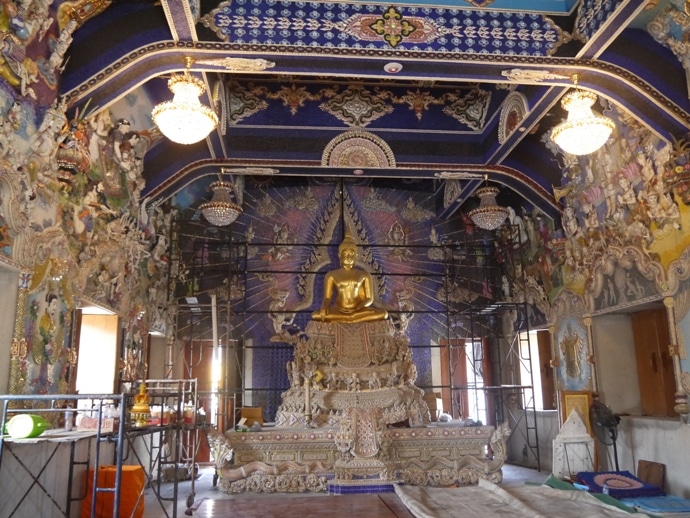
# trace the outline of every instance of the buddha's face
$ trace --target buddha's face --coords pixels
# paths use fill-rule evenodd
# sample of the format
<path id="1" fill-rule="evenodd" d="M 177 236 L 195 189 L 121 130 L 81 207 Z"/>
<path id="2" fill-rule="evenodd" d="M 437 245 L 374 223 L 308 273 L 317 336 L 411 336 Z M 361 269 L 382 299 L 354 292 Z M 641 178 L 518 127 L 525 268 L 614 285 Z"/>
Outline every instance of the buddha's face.
<path id="1" fill-rule="evenodd" d="M 58 307 L 58 302 L 56 298 L 53 298 L 50 302 L 47 309 L 48 314 L 52 317 L 55 317 L 57 313 Z"/>
<path id="2" fill-rule="evenodd" d="M 354 266 L 356 258 L 356 249 L 352 248 L 344 248 L 340 254 L 341 265 L 346 268 L 351 268 Z"/>

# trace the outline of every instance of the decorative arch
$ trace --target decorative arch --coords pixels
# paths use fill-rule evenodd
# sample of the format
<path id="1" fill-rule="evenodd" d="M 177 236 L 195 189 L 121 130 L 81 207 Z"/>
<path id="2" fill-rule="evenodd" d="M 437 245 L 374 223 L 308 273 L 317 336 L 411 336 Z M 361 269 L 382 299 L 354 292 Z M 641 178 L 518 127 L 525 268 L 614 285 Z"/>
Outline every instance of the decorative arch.
<path id="1" fill-rule="evenodd" d="M 390 168 L 396 166 L 395 158 L 391 149 L 385 141 L 379 137 L 366 131 L 357 130 L 343 133 L 331 140 L 324 149 L 321 162 L 321 166 L 364 168 Z"/>
<path id="2" fill-rule="evenodd" d="M 504 100 L 500 115 L 498 134 L 499 143 L 503 144 L 510 135 L 517 129 L 529 110 L 527 98 L 524 94 L 513 90 Z"/>

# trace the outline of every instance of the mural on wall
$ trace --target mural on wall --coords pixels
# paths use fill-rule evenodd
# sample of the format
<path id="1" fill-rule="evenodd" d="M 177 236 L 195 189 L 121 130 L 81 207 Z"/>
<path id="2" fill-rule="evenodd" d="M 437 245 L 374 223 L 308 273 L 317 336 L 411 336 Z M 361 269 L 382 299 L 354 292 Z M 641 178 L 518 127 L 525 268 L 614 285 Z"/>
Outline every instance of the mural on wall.
<path id="1" fill-rule="evenodd" d="M 124 341 L 122 357 L 119 362 L 120 374 L 120 381 L 129 382 L 139 379 L 145 379 L 147 375 L 147 366 L 145 345 L 144 341 L 148 331 L 146 322 L 143 318 L 144 314 L 143 308 L 136 306 L 131 309 L 132 314 L 126 319 L 127 326 L 124 331 Z"/>
<path id="2" fill-rule="evenodd" d="M 544 327 L 547 323 L 547 317 L 549 310 L 549 297 L 564 287 L 559 265 L 563 262 L 561 242 L 553 221 L 536 208 L 530 212 L 524 207 L 519 216 L 511 206 L 506 224 L 497 231 L 497 250 L 499 262 L 503 265 L 500 296 L 503 301 L 525 303 L 526 315 L 518 315 L 514 323 L 516 331 L 526 317 L 531 328 Z"/>
<path id="3" fill-rule="evenodd" d="M 664 141 L 615 106 L 609 106 L 604 113 L 616 122 L 618 138 L 611 138 L 604 147 L 590 155 L 576 156 L 565 154 L 551 142 L 548 132 L 541 138 L 562 170 L 562 186 L 554 189 L 555 198 L 564 205 L 561 228 L 549 236 L 542 236 L 546 259 L 526 261 L 526 271 L 544 290 L 551 303 L 563 289 L 587 296 L 590 311 L 605 311 L 649 300 L 660 299 L 668 286 L 668 276 L 673 274 L 669 264 L 690 245 L 690 237 L 682 230 L 690 225 L 690 208 L 685 204 L 681 181 L 688 158 L 686 139 L 673 142 Z M 542 263 L 551 272 L 544 276 L 538 261 Z"/>
<path id="4" fill-rule="evenodd" d="M 26 289 L 28 290 L 27 308 L 23 332 L 27 346 L 22 357 L 18 357 L 21 363 L 20 370 L 21 381 L 18 392 L 40 394 L 67 393 L 74 389 L 76 359 L 77 355 L 70 342 L 70 336 L 72 324 L 71 311 L 72 300 L 69 283 L 64 276 L 66 272 L 56 261 L 49 260 L 37 266 Z"/>
<path id="5" fill-rule="evenodd" d="M 602 257 L 592 276 L 589 294 L 591 299 L 590 306 L 597 310 L 606 310 L 616 307 L 620 308 L 647 301 L 659 299 L 659 293 L 656 286 L 657 274 L 661 273 L 659 269 L 650 266 L 642 254 L 636 254 L 630 250 L 624 255 L 617 254 L 615 249 L 609 249 Z"/>
<path id="6" fill-rule="evenodd" d="M 556 335 L 556 347 L 559 360 L 558 377 L 560 388 L 564 390 L 583 390 L 589 387 L 591 372 L 591 367 L 587 360 L 587 337 L 586 330 L 578 318 L 571 317 L 563 319 L 560 323 L 560 328 Z"/>
<path id="7" fill-rule="evenodd" d="M 135 329 L 145 336 L 152 322 L 165 332 L 165 309 L 160 303 L 167 291 L 167 256 L 160 249 L 170 221 L 141 202 L 144 156 L 158 135 L 145 129 L 134 130 L 129 120 L 106 111 L 95 113 L 75 113 L 71 120 L 56 93 L 72 35 L 88 17 L 76 18 L 82 14 L 44 0 L 29 0 L 13 13 L 11 2 L 0 15 L 0 23 L 5 27 L 0 75 L 0 253 L 2 261 L 22 271 L 11 359 L 10 393 L 60 393 L 72 390 L 71 370 L 77 359 L 70 342 L 71 311 L 85 300 L 118 312 L 131 330 L 126 337 L 136 350 L 136 373 L 142 373 L 145 341 L 136 338 Z M 152 314 L 141 314 L 147 297 L 154 294 L 156 303 Z M 108 7 L 109 1 L 93 6 L 92 16 Z M 79 293 L 79 298 L 72 299 L 71 293 Z"/>

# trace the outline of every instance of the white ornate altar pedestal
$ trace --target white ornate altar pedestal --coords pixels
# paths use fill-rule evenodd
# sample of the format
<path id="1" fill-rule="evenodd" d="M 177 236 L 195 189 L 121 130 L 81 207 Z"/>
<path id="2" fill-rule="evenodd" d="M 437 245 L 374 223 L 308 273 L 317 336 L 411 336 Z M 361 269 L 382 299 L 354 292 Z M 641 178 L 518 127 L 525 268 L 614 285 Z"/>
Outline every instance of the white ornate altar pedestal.
<path id="1" fill-rule="evenodd" d="M 573 409 L 553 442 L 553 464 L 552 471 L 554 476 L 563 479 L 576 479 L 576 473 L 594 471 L 594 466 L 595 449 L 594 440 L 587 430 L 584 420 L 577 409 Z"/>
<path id="2" fill-rule="evenodd" d="M 291 386 L 283 395 L 283 401 L 276 415 L 276 426 L 255 432 L 231 432 L 213 439 L 215 450 L 233 449 L 233 465 L 221 466 L 220 489 L 229 492 L 255 491 L 270 492 L 327 491 L 337 493 L 392 491 L 395 482 L 417 485 L 474 484 L 481 478 L 500 483 L 502 476 L 501 468 L 505 460 L 505 440 L 509 433 L 509 427 L 432 425 L 422 391 L 414 385 L 417 373 L 405 336 L 397 333 L 389 320 L 371 323 L 349 324 L 311 322 L 306 329 L 307 339 L 296 344 L 294 360 L 287 365 Z"/>

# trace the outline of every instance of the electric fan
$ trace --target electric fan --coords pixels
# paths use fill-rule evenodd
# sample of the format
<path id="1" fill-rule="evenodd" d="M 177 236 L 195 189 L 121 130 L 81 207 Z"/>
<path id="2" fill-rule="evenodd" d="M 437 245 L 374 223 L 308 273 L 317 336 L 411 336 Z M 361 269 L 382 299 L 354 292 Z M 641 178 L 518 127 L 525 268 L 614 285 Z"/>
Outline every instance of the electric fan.
<path id="1" fill-rule="evenodd" d="M 616 442 L 617 440 L 617 427 L 620 421 L 620 417 L 613 414 L 609 407 L 597 400 L 592 403 L 589 411 L 590 421 L 598 439 L 601 443 L 607 446 L 613 446 L 616 471 L 619 471 L 619 467 Z"/>

